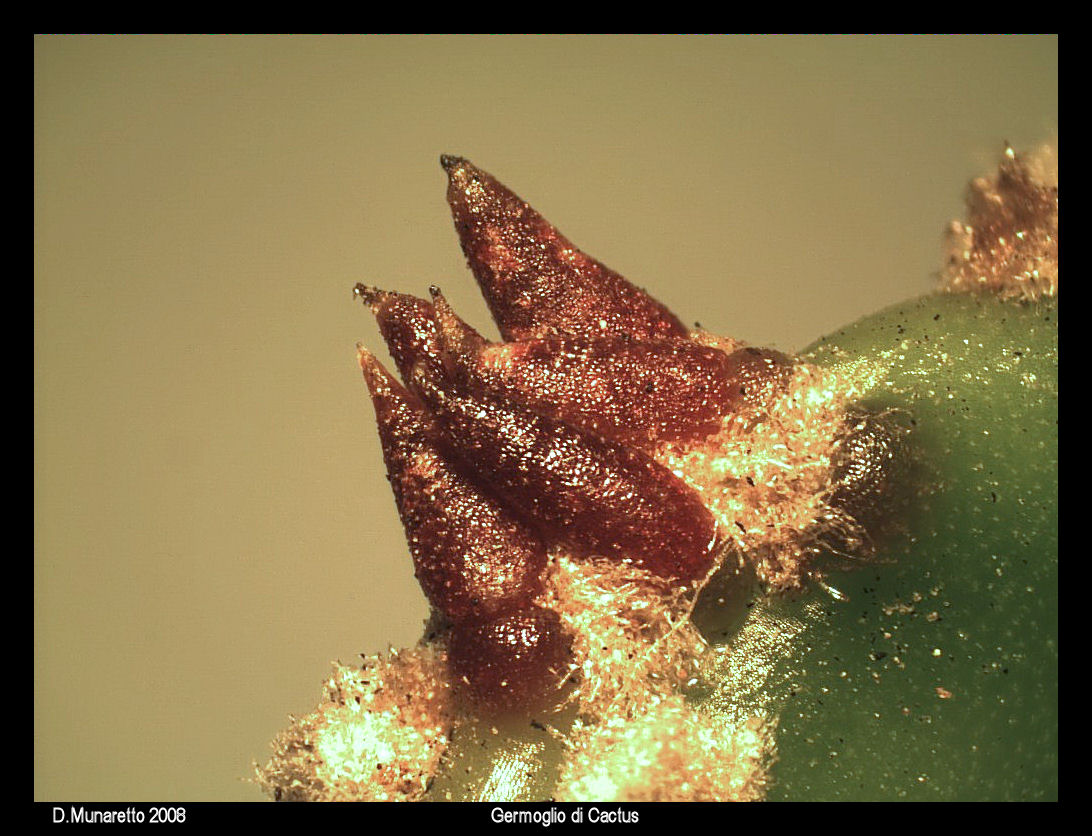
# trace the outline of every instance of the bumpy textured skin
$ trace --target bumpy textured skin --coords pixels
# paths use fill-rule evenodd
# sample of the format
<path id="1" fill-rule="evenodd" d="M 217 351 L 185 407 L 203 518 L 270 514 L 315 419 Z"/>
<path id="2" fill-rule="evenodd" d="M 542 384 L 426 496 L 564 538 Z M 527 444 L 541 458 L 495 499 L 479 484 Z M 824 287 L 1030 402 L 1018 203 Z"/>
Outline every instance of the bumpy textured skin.
<path id="1" fill-rule="evenodd" d="M 731 381 L 728 391 L 729 401 L 737 408 L 744 406 L 760 410 L 766 408 L 774 396 L 786 387 L 792 376 L 793 361 L 782 353 L 772 349 L 752 347 L 746 347 L 728 354 L 726 375 Z"/>
<path id="2" fill-rule="evenodd" d="M 711 567 L 721 543 L 714 518 L 693 490 L 643 451 L 604 439 L 555 419 L 537 415 L 513 403 L 467 391 L 451 383 L 445 389 L 419 371 L 414 381 L 443 427 L 444 435 L 466 462 L 473 461 L 481 478 L 524 516 L 536 521 L 545 531 L 577 553 L 632 560 L 635 565 L 660 576 L 691 580 L 702 577 Z"/>
<path id="3" fill-rule="evenodd" d="M 561 335 L 577 336 L 626 335 L 636 340 L 687 336 L 687 329 L 665 306 L 612 270 L 581 252 L 541 215 L 501 183 L 463 158 L 445 155 L 440 160 L 449 177 L 448 199 L 462 248 L 505 341 Z"/>
<path id="4" fill-rule="evenodd" d="M 411 379 L 414 367 L 419 362 L 425 362 L 435 373 L 442 363 L 440 342 L 433 304 L 410 295 L 382 290 L 361 284 L 357 284 L 353 293 L 370 307 L 402 379 L 406 384 Z"/>
<path id="5" fill-rule="evenodd" d="M 541 540 L 520 520 L 484 491 L 468 472 L 446 453 L 434 419 L 417 399 L 388 374 L 370 354 L 362 353 L 361 363 L 373 402 L 389 479 L 411 551 L 416 576 L 432 606 L 454 621 L 485 619 L 524 606 L 540 592 L 547 556 Z"/>
<path id="6" fill-rule="evenodd" d="M 731 354 L 684 339 L 668 338 L 641 343 L 616 334 L 593 337 L 557 337 L 490 344 L 456 315 L 437 292 L 433 294 L 442 350 L 451 358 L 448 364 L 469 391 L 519 404 L 538 414 L 549 417 L 623 444 L 649 449 L 661 442 L 703 439 L 717 430 L 725 416 L 767 395 L 776 381 L 767 374 L 768 367 L 782 368 L 775 352 L 747 349 Z M 766 374 L 765 387 L 749 382 Z"/>
<path id="7" fill-rule="evenodd" d="M 447 639 L 451 672 L 473 704 L 483 711 L 526 710 L 558 700 L 567 673 L 569 642 L 557 614 L 539 605 L 548 546 L 561 545 L 574 555 L 627 561 L 660 577 L 688 582 L 703 578 L 715 564 L 727 538 L 697 493 L 648 453 L 656 444 L 703 439 L 732 412 L 768 408 L 770 398 L 791 379 L 792 361 L 776 351 L 748 348 L 727 352 L 694 338 L 670 311 L 622 277 L 579 251 L 539 214 L 499 182 L 464 159 L 446 155 L 440 160 L 449 177 L 448 197 L 461 245 L 505 341 L 492 344 L 456 316 L 435 287 L 432 302 L 358 284 L 355 293 L 371 308 L 406 387 L 399 384 L 364 350 L 360 360 L 372 395 L 390 479 L 420 582 L 432 605 L 452 623 Z M 858 480 L 865 494 L 881 487 L 883 456 L 864 444 L 879 470 Z M 841 501 L 852 506 L 857 490 L 851 488 Z"/>
<path id="8" fill-rule="evenodd" d="M 481 711 L 491 715 L 533 712 L 547 707 L 559 694 L 569 667 L 568 644 L 561 629 L 560 619 L 555 612 L 539 607 L 529 607 L 519 611 L 481 622 L 464 622 L 453 627 L 449 643 L 449 656 L 453 674 L 464 685 L 471 700 Z"/>

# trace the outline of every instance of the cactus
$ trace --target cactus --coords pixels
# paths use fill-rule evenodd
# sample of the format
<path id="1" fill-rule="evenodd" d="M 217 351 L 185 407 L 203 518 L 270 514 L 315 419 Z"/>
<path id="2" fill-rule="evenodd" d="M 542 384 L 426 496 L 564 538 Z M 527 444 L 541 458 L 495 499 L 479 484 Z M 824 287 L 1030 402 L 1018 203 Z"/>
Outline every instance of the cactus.
<path id="1" fill-rule="evenodd" d="M 794 358 L 686 328 L 664 306 L 579 249 L 499 181 L 460 157 L 443 156 L 456 231 L 505 341 L 491 345 L 456 316 L 437 289 L 427 300 L 358 285 L 357 292 L 377 317 L 403 383 L 363 348 L 360 359 L 376 408 L 387 465 L 419 578 L 435 611 L 419 647 L 334 671 L 321 706 L 283 732 L 258 780 L 278 800 L 464 800 L 1051 799 L 1057 791 L 1057 160 L 1007 150 L 996 174 L 971 183 L 967 219 L 950 228 L 951 254 L 939 292 L 883 310 L 820 340 Z"/>

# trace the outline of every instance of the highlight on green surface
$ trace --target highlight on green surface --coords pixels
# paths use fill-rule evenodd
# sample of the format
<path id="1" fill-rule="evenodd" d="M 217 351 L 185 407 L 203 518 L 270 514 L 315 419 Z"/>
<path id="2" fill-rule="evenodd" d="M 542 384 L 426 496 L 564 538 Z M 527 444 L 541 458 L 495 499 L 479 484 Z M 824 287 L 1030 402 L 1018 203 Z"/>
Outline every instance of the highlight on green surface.
<path id="1" fill-rule="evenodd" d="M 375 313 L 402 380 L 360 350 L 398 508 L 433 615 L 418 646 L 334 670 L 319 707 L 283 731 L 257 779 L 275 800 L 655 801 L 790 800 L 1051 800 L 1058 792 L 1057 522 L 1058 214 L 1056 150 L 1046 147 L 1026 156 L 1006 148 L 996 172 L 969 185 L 967 217 L 949 227 L 949 253 L 938 292 L 892 306 L 820 339 L 794 358 L 681 326 L 672 313 L 580 250 L 504 185 L 460 156 L 443 156 L 456 231 L 505 341 L 491 344 L 459 320 L 436 290 L 431 301 L 359 286 L 356 293 Z"/>

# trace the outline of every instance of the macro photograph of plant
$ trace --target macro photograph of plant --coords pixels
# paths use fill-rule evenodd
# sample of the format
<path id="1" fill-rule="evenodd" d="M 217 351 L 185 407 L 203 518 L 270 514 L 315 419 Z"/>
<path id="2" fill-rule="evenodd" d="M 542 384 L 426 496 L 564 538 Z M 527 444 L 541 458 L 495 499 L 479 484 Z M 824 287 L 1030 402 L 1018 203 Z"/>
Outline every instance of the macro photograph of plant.
<path id="1" fill-rule="evenodd" d="M 411 802 L 1048 801 L 1058 799 L 1058 36 L 484 36 L 38 36 L 34 40 L 34 800 Z"/>

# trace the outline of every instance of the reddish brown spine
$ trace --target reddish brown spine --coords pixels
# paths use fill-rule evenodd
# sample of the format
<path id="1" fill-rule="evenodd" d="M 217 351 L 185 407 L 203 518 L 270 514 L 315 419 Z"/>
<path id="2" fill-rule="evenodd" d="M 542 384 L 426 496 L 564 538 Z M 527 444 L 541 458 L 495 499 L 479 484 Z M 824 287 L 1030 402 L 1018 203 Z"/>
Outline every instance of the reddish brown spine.
<path id="1" fill-rule="evenodd" d="M 360 350 L 360 362 L 372 398 L 389 479 L 411 551 L 417 577 L 431 604 L 454 621 L 486 618 L 527 605 L 541 590 L 547 552 L 537 535 L 482 488 L 465 469 L 445 452 L 434 421 L 419 400 L 391 377 L 368 351 Z"/>
<path id="2" fill-rule="evenodd" d="M 680 338 L 638 343 L 616 336 L 585 338 L 556 337 L 507 343 L 489 343 L 461 320 L 434 286 L 432 293 L 441 346 L 469 390 L 510 400 L 533 411 L 618 442 L 648 450 L 665 441 L 697 441 L 717 431 L 726 415 L 766 404 L 786 380 L 791 364 L 785 356 L 769 350 L 748 348 L 730 354 Z"/>
<path id="3" fill-rule="evenodd" d="M 578 553 L 624 559 L 659 576 L 690 580 L 702 577 L 712 565 L 721 544 L 716 522 L 697 494 L 670 471 L 641 450 L 627 447 L 497 398 L 472 395 L 456 383 L 430 379 L 419 367 L 414 382 L 441 423 L 443 434 L 452 447 L 507 504 L 539 525 L 543 532 Z"/>
<path id="4" fill-rule="evenodd" d="M 410 295 L 388 291 L 357 283 L 353 293 L 368 305 L 375 317 L 381 333 L 403 381 L 409 383 L 415 365 L 419 362 L 429 364 L 435 374 L 441 364 L 441 350 L 433 306 L 430 302 Z"/>
<path id="5" fill-rule="evenodd" d="M 493 177 L 461 157 L 445 155 L 440 160 L 449 177 L 448 199 L 462 248 L 505 341 L 561 335 L 587 337 L 622 334 L 636 340 L 687 336 L 687 328 L 663 305 L 611 269 L 581 252 L 541 215 Z"/>

